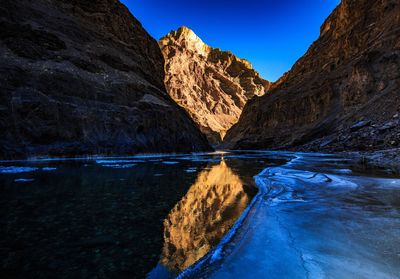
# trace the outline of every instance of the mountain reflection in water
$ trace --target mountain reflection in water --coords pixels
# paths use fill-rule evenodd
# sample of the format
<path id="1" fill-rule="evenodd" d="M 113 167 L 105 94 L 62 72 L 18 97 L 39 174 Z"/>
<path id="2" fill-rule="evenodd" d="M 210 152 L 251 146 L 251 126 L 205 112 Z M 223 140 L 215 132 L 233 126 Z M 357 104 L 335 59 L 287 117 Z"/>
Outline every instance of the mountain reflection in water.
<path id="1" fill-rule="evenodd" d="M 218 165 L 214 165 L 209 169 L 203 170 L 182 200 L 173 208 L 164 222 L 164 243 L 161 260 L 161 264 L 174 273 L 178 273 L 191 265 L 203 256 L 214 247 L 232 226 L 247 206 L 252 197 L 246 191 L 246 186 L 239 177 L 228 166 L 225 161 L 221 161 Z"/>

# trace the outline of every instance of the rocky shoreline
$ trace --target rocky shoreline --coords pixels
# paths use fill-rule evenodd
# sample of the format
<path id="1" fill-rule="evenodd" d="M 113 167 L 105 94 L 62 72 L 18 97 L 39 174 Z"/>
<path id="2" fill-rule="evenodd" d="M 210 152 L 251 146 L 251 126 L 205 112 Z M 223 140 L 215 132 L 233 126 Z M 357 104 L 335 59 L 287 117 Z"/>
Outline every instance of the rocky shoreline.
<path id="1" fill-rule="evenodd" d="M 345 154 L 354 158 L 356 162 L 362 165 L 367 169 L 382 169 L 391 174 L 400 175 L 400 148 L 395 148 L 393 149 L 381 150 L 377 151 L 355 152 L 349 152 L 345 153 Z"/>

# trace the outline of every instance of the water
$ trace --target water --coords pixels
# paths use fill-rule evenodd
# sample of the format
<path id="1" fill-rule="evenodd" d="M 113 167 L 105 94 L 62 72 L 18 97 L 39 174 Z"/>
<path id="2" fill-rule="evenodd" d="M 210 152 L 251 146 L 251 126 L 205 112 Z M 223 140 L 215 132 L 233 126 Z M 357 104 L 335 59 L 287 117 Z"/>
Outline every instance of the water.
<path id="1" fill-rule="evenodd" d="M 353 171 L 350 163 L 340 158 L 319 154 L 286 154 L 293 157 L 286 165 L 267 168 L 255 178 L 261 192 L 256 197 L 249 214 L 229 242 L 223 243 L 201 261 L 181 274 L 180 278 L 332 278 L 400 278 L 400 180 L 383 174 L 371 176 Z M 283 153 L 275 153 L 276 157 Z"/>
<path id="2" fill-rule="evenodd" d="M 222 153 L 127 157 L 123 158 L 84 158 L 76 160 L 36 160 L 0 163 L 0 264 L 2 278 L 166 278 L 173 278 L 179 274 L 179 278 L 400 278 L 400 180 L 378 171 L 364 173 L 349 160 L 331 155 L 278 152 L 236 152 Z"/>
<path id="3" fill-rule="evenodd" d="M 3 278 L 143 278 L 160 262 L 165 264 L 166 276 L 178 273 L 196 261 L 213 248 L 231 227 L 257 192 L 253 177 L 267 165 L 279 164 L 280 160 L 262 160 L 257 153 L 251 158 L 241 159 L 236 156 L 224 158 L 224 153 L 201 154 L 140 156 L 120 158 L 84 158 L 71 160 L 53 159 L 6 162 L 0 162 L 0 273 Z M 192 231 L 185 241 L 179 242 L 173 235 L 190 227 Z M 196 219 L 188 219 L 189 199 L 197 206 Z M 178 247 L 182 253 L 173 251 L 172 245 Z M 209 223 L 207 229 L 203 231 L 202 226 Z M 213 210 L 207 210 L 209 205 L 214 205 Z M 184 225 L 180 220 L 186 220 Z M 196 248 L 201 243 L 201 249 Z M 164 238 L 167 233 L 170 237 Z"/>

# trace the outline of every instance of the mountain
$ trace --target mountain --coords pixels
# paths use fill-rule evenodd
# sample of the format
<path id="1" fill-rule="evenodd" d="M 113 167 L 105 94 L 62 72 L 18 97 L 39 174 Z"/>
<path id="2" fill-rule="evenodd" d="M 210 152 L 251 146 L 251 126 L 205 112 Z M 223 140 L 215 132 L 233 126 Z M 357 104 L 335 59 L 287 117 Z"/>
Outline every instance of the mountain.
<path id="1" fill-rule="evenodd" d="M 181 27 L 177 31 L 173 31 L 164 37 L 160 39 L 159 43 L 166 62 L 165 71 L 165 82 L 168 92 L 173 99 L 186 110 L 208 138 L 210 143 L 216 144 L 220 142 L 229 128 L 236 123 L 246 102 L 254 96 L 262 96 L 269 86 L 269 82 L 262 79 L 247 60 L 236 58 L 232 53 L 208 46 L 190 29 L 186 27 Z"/>
<path id="2" fill-rule="evenodd" d="M 184 110 L 177 105 L 166 92 L 164 84 L 164 59 L 156 41 L 152 39 L 126 7 L 116 0 L 22 0 L 16 1 L 2 0 L 0 7 L 0 158 L 16 158 L 33 156 L 95 154 L 130 154 L 140 152 L 182 152 L 210 150 L 207 141 Z"/>
<path id="3" fill-rule="evenodd" d="M 272 85 L 269 93 L 264 96 L 254 98 L 247 103 L 238 123 L 226 135 L 225 144 L 232 148 L 244 149 L 271 148 L 296 148 L 302 150 L 322 150 L 331 151 L 354 150 L 372 150 L 383 149 L 400 145 L 400 9 L 400 2 L 396 0 L 343 0 L 322 25 L 319 38 L 311 46 L 303 57 L 297 61 L 290 71 L 283 76 L 278 82 Z"/>

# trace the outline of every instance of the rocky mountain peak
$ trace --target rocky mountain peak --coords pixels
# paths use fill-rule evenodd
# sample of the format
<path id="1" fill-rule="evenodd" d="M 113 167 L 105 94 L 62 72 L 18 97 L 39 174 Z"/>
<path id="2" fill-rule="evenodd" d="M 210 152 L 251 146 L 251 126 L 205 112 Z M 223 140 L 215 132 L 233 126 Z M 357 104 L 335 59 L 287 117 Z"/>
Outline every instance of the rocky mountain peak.
<path id="1" fill-rule="evenodd" d="M 185 48 L 198 53 L 203 56 L 208 56 L 209 52 L 210 52 L 211 48 L 207 45 L 197 36 L 195 32 L 186 26 L 183 26 L 176 30 L 177 31 L 172 31 L 164 37 L 160 39 L 160 45 L 164 46 L 173 44 L 179 46 L 185 47 Z"/>
<path id="2" fill-rule="evenodd" d="M 269 87 L 270 83 L 262 78 L 252 67 L 251 63 L 244 59 L 240 59 L 230 52 L 208 46 L 188 27 L 183 26 L 176 31 L 172 31 L 164 37 L 160 39 L 159 44 L 166 60 L 165 72 L 166 70 L 165 82 L 168 92 L 172 98 L 188 112 L 206 135 L 211 143 L 219 143 L 229 128 L 237 121 L 246 102 L 253 97 L 263 95 Z"/>
<path id="3" fill-rule="evenodd" d="M 184 39 L 190 41 L 201 41 L 201 39 L 197 36 L 193 30 L 186 26 L 183 26 L 181 27 L 175 31 L 172 31 L 171 34 L 172 35 L 177 39 Z"/>

